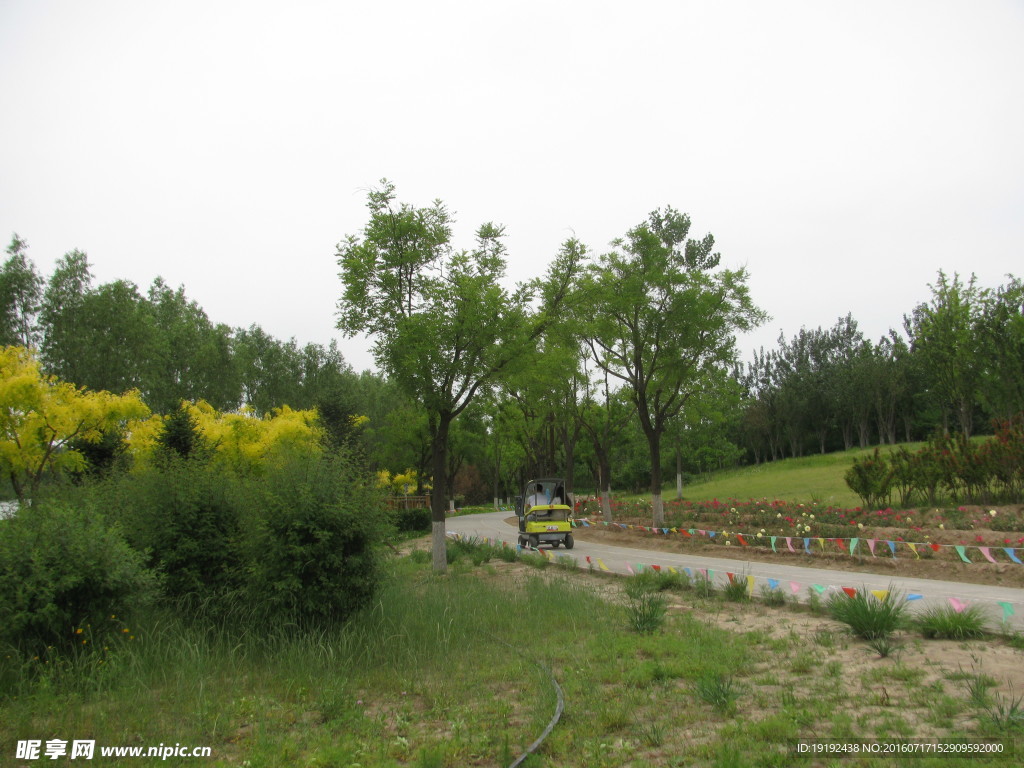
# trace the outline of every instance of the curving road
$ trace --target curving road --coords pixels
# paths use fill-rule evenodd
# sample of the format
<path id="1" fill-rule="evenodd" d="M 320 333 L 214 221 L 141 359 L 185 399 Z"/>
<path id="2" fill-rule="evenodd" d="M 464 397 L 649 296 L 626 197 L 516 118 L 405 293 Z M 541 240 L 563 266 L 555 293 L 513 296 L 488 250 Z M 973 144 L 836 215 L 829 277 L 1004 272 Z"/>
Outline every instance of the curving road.
<path id="1" fill-rule="evenodd" d="M 911 602 L 915 609 L 936 605 L 950 605 L 949 597 L 967 604 L 981 606 L 988 620 L 990 629 L 998 629 L 1003 623 L 1005 611 L 1001 603 L 1009 603 L 1014 613 L 1006 621 L 1009 628 L 1016 631 L 1024 631 L 1024 589 L 892 576 L 739 560 L 704 557 L 680 553 L 671 553 L 581 541 L 577 541 L 571 553 L 560 548 L 552 551 L 556 554 L 570 554 L 577 559 L 582 567 L 587 567 L 587 557 L 598 568 L 598 559 L 611 571 L 625 575 L 638 564 L 677 568 L 706 569 L 715 571 L 715 581 L 720 585 L 726 581 L 726 572 L 754 576 L 756 590 L 770 578 L 778 580 L 780 588 L 791 594 L 791 582 L 798 583 L 800 599 L 806 599 L 808 587 L 813 584 L 832 588 L 864 586 L 872 590 L 884 590 L 892 587 L 905 594 L 920 594 L 922 598 Z M 462 536 L 501 541 L 517 546 L 518 528 L 505 522 L 513 513 L 504 511 L 452 517 L 445 522 L 448 532 Z"/>

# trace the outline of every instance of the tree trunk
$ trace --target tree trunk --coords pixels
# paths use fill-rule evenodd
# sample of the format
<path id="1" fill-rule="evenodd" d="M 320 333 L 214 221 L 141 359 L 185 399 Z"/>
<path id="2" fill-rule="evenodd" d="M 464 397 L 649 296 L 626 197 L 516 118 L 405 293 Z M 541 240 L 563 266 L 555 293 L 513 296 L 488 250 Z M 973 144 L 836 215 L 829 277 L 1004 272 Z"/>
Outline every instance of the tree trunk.
<path id="1" fill-rule="evenodd" d="M 660 450 L 660 431 L 652 429 L 647 432 L 651 462 L 651 482 L 653 527 L 664 527 L 664 513 L 662 495 L 662 474 Z"/>
<path id="2" fill-rule="evenodd" d="M 610 482 L 601 488 L 601 503 L 602 513 L 604 521 L 609 523 L 613 520 L 610 502 L 611 492 Z"/>
<path id="3" fill-rule="evenodd" d="M 961 398 L 959 405 L 959 413 L 961 429 L 965 438 L 970 438 L 973 428 L 973 415 L 971 401 L 965 398 Z"/>
<path id="4" fill-rule="evenodd" d="M 431 496 L 432 528 L 432 565 L 435 573 L 447 573 L 445 525 L 447 500 L 445 498 L 444 490 L 447 467 L 448 436 L 453 417 L 449 414 L 440 414 L 431 442 L 434 490 Z"/>
<path id="5" fill-rule="evenodd" d="M 676 448 L 676 494 L 677 500 L 682 500 L 682 481 L 681 458 L 681 453 L 679 445 L 677 443 Z"/>

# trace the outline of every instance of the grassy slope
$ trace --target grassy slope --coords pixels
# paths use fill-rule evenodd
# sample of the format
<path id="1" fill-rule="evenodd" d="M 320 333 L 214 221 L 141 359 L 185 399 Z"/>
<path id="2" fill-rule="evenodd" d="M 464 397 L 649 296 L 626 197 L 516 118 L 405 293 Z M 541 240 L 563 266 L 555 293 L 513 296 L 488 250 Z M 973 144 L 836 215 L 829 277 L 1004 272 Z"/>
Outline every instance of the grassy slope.
<path id="1" fill-rule="evenodd" d="M 870 448 L 790 459 L 715 473 L 709 481 L 692 484 L 683 488 L 684 499 L 695 501 L 699 500 L 736 498 L 742 500 L 753 498 L 783 499 L 795 502 L 808 502 L 813 501 L 845 507 L 855 507 L 861 504 L 859 497 L 848 488 L 844 480 L 844 474 L 856 458 L 870 454 L 874 449 Z M 664 498 L 675 498 L 675 483 L 665 488 Z M 883 453 L 893 450 L 892 446 L 882 447 Z M 910 450 L 921 444 L 906 444 Z"/>

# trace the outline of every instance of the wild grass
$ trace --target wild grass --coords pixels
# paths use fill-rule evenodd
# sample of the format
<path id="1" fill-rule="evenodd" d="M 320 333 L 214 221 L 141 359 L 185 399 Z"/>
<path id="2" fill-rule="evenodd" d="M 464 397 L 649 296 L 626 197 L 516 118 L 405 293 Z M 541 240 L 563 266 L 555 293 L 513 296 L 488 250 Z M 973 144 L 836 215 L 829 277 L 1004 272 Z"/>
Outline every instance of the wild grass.
<path id="1" fill-rule="evenodd" d="M 998 696 L 989 702 L 985 710 L 985 719 L 990 731 L 1001 735 L 1020 734 L 1024 733 L 1024 696 L 1014 696 L 1012 690 L 1008 697 Z"/>
<path id="2" fill-rule="evenodd" d="M 660 594 L 649 591 L 640 591 L 631 596 L 627 604 L 627 614 L 630 628 L 639 633 L 652 633 L 662 628 L 665 623 L 667 607 L 665 598 Z"/>
<path id="3" fill-rule="evenodd" d="M 914 624 L 925 638 L 940 638 L 958 640 L 972 639 L 985 636 L 985 618 L 979 606 L 971 605 L 958 612 L 951 606 L 945 606 L 931 606 L 915 618 Z"/>
<path id="4" fill-rule="evenodd" d="M 646 569 L 630 576 L 624 580 L 624 587 L 628 596 L 633 597 L 645 592 L 674 591 L 683 591 L 689 588 L 690 584 L 689 579 L 686 575 L 662 570 L 658 571 L 651 569 Z"/>
<path id="5" fill-rule="evenodd" d="M 720 714 L 727 714 L 734 711 L 739 694 L 731 675 L 713 674 L 700 678 L 695 687 L 695 693 L 702 700 L 709 704 Z"/>
<path id="6" fill-rule="evenodd" d="M 744 576 L 727 582 L 722 589 L 722 595 L 725 600 L 735 602 L 747 602 L 750 598 L 747 582 Z"/>
<path id="7" fill-rule="evenodd" d="M 887 598 L 880 601 L 865 588 L 861 587 L 852 598 L 844 593 L 836 593 L 830 596 L 826 602 L 826 608 L 831 616 L 841 622 L 848 625 L 855 636 L 868 640 L 887 637 L 907 624 L 907 603 L 890 587 Z"/>
<path id="8" fill-rule="evenodd" d="M 885 636 L 874 637 L 868 640 L 868 647 L 875 651 L 881 658 L 886 658 L 892 655 L 900 649 L 901 645 L 890 635 L 883 635 Z"/>
<path id="9" fill-rule="evenodd" d="M 554 695 L 544 665 L 551 668 L 565 691 L 567 715 L 529 765 L 574 767 L 633 765 L 654 768 L 689 765 L 791 765 L 794 740 L 809 734 L 855 733 L 861 739 L 909 728 L 896 720 L 907 706 L 923 707 L 923 721 L 939 723 L 949 737 L 967 737 L 964 696 L 910 697 L 922 686 L 921 670 L 887 663 L 864 681 L 866 694 L 853 697 L 835 633 L 824 643 L 805 633 L 729 632 L 714 626 L 723 601 L 692 601 L 695 591 L 681 592 L 691 611 L 662 615 L 657 631 L 639 631 L 623 619 L 623 606 L 579 585 L 586 575 L 513 569 L 506 578 L 493 559 L 478 566 L 465 550 L 445 577 L 431 573 L 429 559 L 415 554 L 389 562 L 387 579 L 371 605 L 343 625 L 308 628 L 245 625 L 243 605 L 234 627 L 212 621 L 188 621 L 170 611 L 153 611 L 130 631 L 135 638 L 103 652 L 84 652 L 62 666 L 36 659 L 0 659 L 10 673 L 0 694 L 0 754 L 13 755 L 17 740 L 86 733 L 100 744 L 179 742 L 212 746 L 214 768 L 242 765 L 265 768 L 288 764 L 316 766 L 508 766 L 543 729 L 554 710 Z M 1022 701 L 992 696 L 975 720 L 990 734 L 1015 734 Z M 663 601 L 674 581 L 645 574 L 630 587 L 634 600 Z M 166 765 L 189 766 L 184 759 L 170 758 Z M 1012 759 L 983 764 L 1015 765 Z"/>

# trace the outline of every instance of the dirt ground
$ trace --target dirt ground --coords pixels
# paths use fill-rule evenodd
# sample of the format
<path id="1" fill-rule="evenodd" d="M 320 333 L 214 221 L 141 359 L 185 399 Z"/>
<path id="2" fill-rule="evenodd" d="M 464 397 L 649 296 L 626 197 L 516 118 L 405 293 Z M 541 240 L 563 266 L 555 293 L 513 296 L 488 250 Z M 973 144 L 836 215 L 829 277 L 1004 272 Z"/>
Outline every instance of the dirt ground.
<path id="1" fill-rule="evenodd" d="M 914 559 L 911 553 L 895 558 L 890 557 L 886 547 L 876 548 L 877 556 L 851 556 L 837 552 L 818 552 L 816 541 L 814 555 L 808 555 L 801 550 L 796 553 L 785 552 L 783 545 L 776 554 L 767 546 L 726 547 L 699 537 L 685 538 L 677 534 L 656 534 L 645 531 L 598 527 L 577 527 L 572 534 L 578 541 L 589 541 L 656 551 L 689 554 L 700 556 L 795 565 L 900 576 L 1024 588 L 1024 566 L 1012 563 L 989 563 L 973 557 L 977 552 L 971 552 L 973 562 L 969 564 L 951 559 L 947 551 L 941 558 L 925 550 L 920 559 Z M 634 521 L 622 520 L 626 525 Z"/>
<path id="2" fill-rule="evenodd" d="M 882 713 L 895 708 L 912 725 L 919 739 L 940 738 L 954 724 L 926 722 L 928 708 L 912 702 L 915 693 L 932 687 L 965 697 L 969 678 L 983 676 L 992 680 L 991 694 L 1015 699 L 1024 688 L 1024 651 L 996 635 L 969 641 L 926 639 L 908 631 L 898 633 L 899 649 L 885 659 L 870 649 L 864 641 L 852 637 L 845 625 L 802 606 L 768 607 L 756 601 L 745 603 L 699 600 L 690 593 L 668 593 L 670 612 L 687 613 L 726 631 L 758 634 L 771 640 L 799 636 L 811 653 L 842 665 L 844 680 L 858 686 L 850 700 L 850 714 L 862 717 L 870 708 Z M 622 577 L 549 567 L 540 571 L 524 563 L 493 560 L 488 564 L 489 576 L 513 588 L 537 576 L 547 579 L 567 579 L 613 603 L 626 602 Z M 778 662 L 770 661 L 751 671 L 751 679 L 759 679 L 764 695 L 772 695 L 773 685 L 763 681 L 776 676 L 775 688 L 793 690 L 793 679 Z M 957 725 L 970 728 L 972 715 L 962 714 Z M 822 681 L 811 675 L 806 684 L 817 685 Z M 914 682 L 909 685 L 899 681 L 914 674 Z"/>

